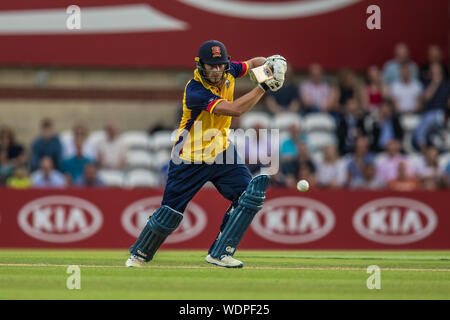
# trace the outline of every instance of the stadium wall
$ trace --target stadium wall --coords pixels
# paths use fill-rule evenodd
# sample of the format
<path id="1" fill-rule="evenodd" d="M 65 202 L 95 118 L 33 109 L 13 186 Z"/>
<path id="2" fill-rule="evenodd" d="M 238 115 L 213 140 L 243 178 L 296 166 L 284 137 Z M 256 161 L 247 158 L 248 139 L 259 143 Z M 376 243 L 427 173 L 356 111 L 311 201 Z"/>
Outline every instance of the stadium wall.
<path id="1" fill-rule="evenodd" d="M 318 191 L 301 194 L 297 190 L 269 189 L 264 207 L 255 218 L 240 247 L 244 249 L 381 249 L 403 250 L 416 249 L 450 249 L 450 239 L 448 235 L 450 220 L 447 197 L 449 192 L 418 192 L 404 193 L 378 192 Z M 126 248 L 133 243 L 151 213 L 160 205 L 163 189 L 120 189 L 22 190 L 0 189 L 0 248 Z M 207 249 L 215 237 L 228 203 L 215 190 L 206 188 L 199 192 L 188 207 L 181 225 L 168 239 L 163 248 L 176 249 Z"/>

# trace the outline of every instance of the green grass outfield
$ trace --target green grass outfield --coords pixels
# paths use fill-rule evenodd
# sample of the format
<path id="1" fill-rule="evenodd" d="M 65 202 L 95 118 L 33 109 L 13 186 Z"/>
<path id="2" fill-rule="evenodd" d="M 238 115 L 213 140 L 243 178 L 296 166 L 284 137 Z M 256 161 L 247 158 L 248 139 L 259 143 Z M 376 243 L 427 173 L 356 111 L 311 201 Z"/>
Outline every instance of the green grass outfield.
<path id="1" fill-rule="evenodd" d="M 209 300 L 230 299 L 285 299 L 450 299 L 450 251 L 249 251 L 239 250 L 234 257 L 243 261 L 244 269 L 226 269 L 204 263 L 205 251 L 181 251 L 161 250 L 145 268 L 125 268 L 124 263 L 128 256 L 127 250 L 0 250 L 0 299 L 205 299 Z M 81 290 L 68 290 L 65 284 L 70 275 L 65 272 L 68 265 L 79 265 L 81 272 Z M 369 276 L 366 268 L 371 265 L 378 265 L 381 270 L 381 290 L 369 290 L 365 284 Z"/>

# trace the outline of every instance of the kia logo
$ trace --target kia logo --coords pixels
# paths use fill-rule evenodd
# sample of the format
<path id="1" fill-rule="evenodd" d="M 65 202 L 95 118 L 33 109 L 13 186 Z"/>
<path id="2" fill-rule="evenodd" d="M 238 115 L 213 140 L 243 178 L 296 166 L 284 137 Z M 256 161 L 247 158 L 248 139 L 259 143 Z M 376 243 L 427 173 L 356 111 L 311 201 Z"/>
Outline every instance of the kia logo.
<path id="1" fill-rule="evenodd" d="M 285 197 L 278 198 L 265 202 L 263 208 L 255 217 L 252 224 L 253 230 L 262 237 L 270 241 L 289 244 L 297 244 L 311 242 L 320 239 L 329 233 L 333 228 L 335 224 L 335 218 L 333 213 L 329 207 L 318 201 L 301 197 Z"/>
<path id="2" fill-rule="evenodd" d="M 121 222 L 124 229 L 132 236 L 137 238 L 147 222 L 148 218 L 152 215 L 154 211 L 160 207 L 162 198 L 158 196 L 144 199 L 135 202 L 128 206 L 124 211 L 121 218 Z M 207 221 L 207 216 L 201 207 L 191 201 L 188 205 L 183 215 L 183 219 L 177 229 L 167 238 L 166 243 L 176 243 L 188 240 L 200 234 L 205 228 Z"/>
<path id="3" fill-rule="evenodd" d="M 421 202 L 405 198 L 382 198 L 368 203 L 359 208 L 355 213 L 353 217 L 353 226 L 358 233 L 365 238 L 375 242 L 386 244 L 405 244 L 418 241 L 430 235 L 436 228 L 438 219 L 434 211 L 428 206 Z"/>
<path id="4" fill-rule="evenodd" d="M 88 238 L 97 232 L 101 228 L 103 221 L 102 215 L 99 209 L 91 203 L 85 200 L 76 197 L 68 196 L 49 196 L 34 200 L 22 207 L 18 215 L 18 223 L 22 230 L 30 236 L 39 240 L 56 243 L 65 243 L 79 241 Z"/>

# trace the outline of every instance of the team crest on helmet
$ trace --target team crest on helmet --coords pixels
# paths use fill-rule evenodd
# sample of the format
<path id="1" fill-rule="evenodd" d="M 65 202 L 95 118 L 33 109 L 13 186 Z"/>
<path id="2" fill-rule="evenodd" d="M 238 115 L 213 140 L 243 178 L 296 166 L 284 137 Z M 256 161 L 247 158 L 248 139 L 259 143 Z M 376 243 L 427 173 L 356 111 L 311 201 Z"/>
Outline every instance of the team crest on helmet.
<path id="1" fill-rule="evenodd" d="M 214 58 L 223 56 L 221 54 L 221 50 L 220 46 L 214 46 L 210 49 L 212 50 L 212 57 Z"/>

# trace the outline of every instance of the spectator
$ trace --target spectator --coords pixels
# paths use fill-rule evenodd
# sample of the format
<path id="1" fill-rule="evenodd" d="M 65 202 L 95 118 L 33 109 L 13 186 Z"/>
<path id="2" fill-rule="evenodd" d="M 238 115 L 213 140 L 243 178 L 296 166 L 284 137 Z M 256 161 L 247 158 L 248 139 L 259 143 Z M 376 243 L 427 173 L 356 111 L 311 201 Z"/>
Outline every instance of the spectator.
<path id="1" fill-rule="evenodd" d="M 426 113 L 430 111 L 443 110 L 447 108 L 450 104 L 450 85 L 449 81 L 445 79 L 440 64 L 435 63 L 430 66 L 430 70 L 429 72 L 431 79 L 425 86 L 425 90 L 423 96 L 423 107 L 422 112 Z"/>
<path id="2" fill-rule="evenodd" d="M 376 171 L 374 163 L 368 160 L 366 160 L 362 165 L 361 172 L 361 176 L 353 178 L 350 183 L 350 188 L 353 189 L 376 190 L 383 188 L 383 184 L 376 176 Z"/>
<path id="3" fill-rule="evenodd" d="M 361 100 L 360 95 L 360 89 L 354 72 L 348 69 L 344 69 L 339 72 L 338 77 L 338 83 L 337 87 L 333 91 L 334 95 L 332 106 L 330 110 L 334 116 L 343 113 L 348 100 L 355 99 L 359 104 Z"/>
<path id="4" fill-rule="evenodd" d="M 385 158 L 381 160 L 376 167 L 377 174 L 377 178 L 384 184 L 386 184 L 390 181 L 396 179 L 398 172 L 398 167 L 399 163 L 403 163 L 405 167 L 407 176 L 410 177 L 414 175 L 414 167 L 410 162 L 407 157 L 401 154 L 401 143 L 397 140 L 393 139 L 388 142 L 386 148 L 387 154 Z"/>
<path id="5" fill-rule="evenodd" d="M 296 147 L 296 152 L 288 155 L 284 153 L 284 156 L 280 157 L 281 163 L 281 171 L 282 175 L 278 179 L 280 183 L 288 187 L 296 187 L 297 182 L 299 178 L 298 174 L 299 174 L 301 167 L 307 167 L 309 172 L 313 175 L 316 171 L 316 167 L 314 163 L 311 159 L 307 143 L 303 141 L 299 141 Z"/>
<path id="6" fill-rule="evenodd" d="M 282 141 L 281 140 L 280 157 L 281 161 L 288 162 L 295 160 L 298 156 L 299 152 L 299 146 L 298 148 L 299 143 L 305 143 L 310 151 L 311 149 L 308 135 L 302 131 L 300 126 L 296 124 L 292 124 L 289 128 L 289 137 Z"/>
<path id="7" fill-rule="evenodd" d="M 82 187 L 99 187 L 104 186 L 104 185 L 103 181 L 99 178 L 97 174 L 97 170 L 94 164 L 92 163 L 86 163 L 84 167 L 83 174 L 82 176 L 78 177 L 76 181 L 75 182 L 76 185 Z"/>
<path id="8" fill-rule="evenodd" d="M 445 79 L 449 80 L 449 71 L 446 65 L 444 64 L 442 51 L 440 47 L 436 45 L 430 45 L 428 49 L 428 60 L 425 64 L 421 66 L 420 73 L 420 79 L 424 85 L 430 82 L 431 81 L 431 77 L 430 70 L 431 65 L 436 63 L 440 65 Z"/>
<path id="9" fill-rule="evenodd" d="M 299 89 L 301 101 L 303 106 L 304 107 L 302 111 L 304 114 L 312 112 L 324 111 L 322 112 L 328 111 L 328 109 L 331 104 L 332 95 L 332 91 L 331 87 L 323 78 L 323 70 L 320 64 L 312 64 L 309 68 L 309 74 L 308 79 L 301 84 Z"/>
<path id="10" fill-rule="evenodd" d="M 371 112 L 377 109 L 380 105 L 383 100 L 389 96 L 389 87 L 383 82 L 380 69 L 376 66 L 373 65 L 368 68 L 365 81 L 365 86 L 362 87 L 361 97 L 362 103 L 364 107 L 367 111 Z"/>
<path id="11" fill-rule="evenodd" d="M 98 142 L 97 147 L 97 156 L 98 164 L 99 168 L 104 169 L 110 169 L 123 170 L 126 165 L 126 155 L 128 150 L 126 145 L 119 137 L 117 131 L 117 127 L 112 123 L 110 123 L 105 126 L 106 137 Z"/>
<path id="12" fill-rule="evenodd" d="M 383 81 L 389 85 L 391 85 L 395 82 L 400 80 L 400 65 L 406 63 L 410 66 L 411 74 L 413 79 L 419 79 L 419 71 L 417 65 L 410 58 L 409 50 L 406 44 L 402 43 L 398 43 L 395 47 L 394 52 L 394 58 L 386 63 L 383 69 L 383 73 L 382 75 Z"/>
<path id="13" fill-rule="evenodd" d="M 62 188 L 66 186 L 64 175 L 58 171 L 54 169 L 53 162 L 51 157 L 46 156 L 41 159 L 40 165 L 40 169 L 31 175 L 31 179 L 33 187 L 42 188 L 48 188 L 46 187 L 55 188 Z"/>
<path id="14" fill-rule="evenodd" d="M 372 138 L 371 149 L 372 151 L 377 152 L 385 150 L 387 143 L 393 139 L 402 141 L 404 133 L 398 115 L 393 112 L 393 105 L 391 100 L 386 99 L 382 103 L 376 113 L 370 115 L 367 122 L 362 127 L 363 134 Z"/>
<path id="15" fill-rule="evenodd" d="M 269 91 L 266 99 L 266 103 L 269 110 L 272 114 L 278 114 L 282 112 L 298 112 L 300 107 L 300 101 L 298 89 L 297 85 L 293 82 L 293 74 L 292 70 L 289 66 L 285 75 L 285 80 L 284 84 L 281 89 L 275 92 Z"/>
<path id="16" fill-rule="evenodd" d="M 84 168 L 86 164 L 87 164 L 93 161 L 83 155 L 83 143 L 84 141 L 82 136 L 76 136 L 75 139 L 75 150 L 76 154 L 72 157 L 63 161 L 62 166 L 62 171 L 66 176 L 68 186 L 69 185 L 76 181 L 83 175 Z"/>
<path id="17" fill-rule="evenodd" d="M 423 89 L 421 83 L 417 80 L 412 78 L 410 68 L 408 63 L 403 63 L 400 67 L 400 80 L 394 82 L 391 86 L 391 94 L 393 99 L 394 105 L 396 112 L 401 113 L 416 113 L 420 108 L 420 99 Z"/>
<path id="18" fill-rule="evenodd" d="M 82 141 L 82 153 L 84 157 L 94 160 L 96 160 L 97 156 L 96 146 L 93 142 L 88 139 L 88 129 L 84 123 L 77 123 L 73 128 L 73 136 L 68 139 L 63 141 L 63 159 L 68 159 L 74 157 L 76 153 L 76 141 L 77 139 Z"/>
<path id="19" fill-rule="evenodd" d="M 24 154 L 25 156 L 24 147 L 20 144 L 18 144 L 15 140 L 14 132 L 10 128 L 4 127 L 0 129 L 0 164 L 8 164 L 13 165 L 22 164 L 26 161 L 23 160 Z"/>
<path id="20" fill-rule="evenodd" d="M 354 152 L 349 159 L 347 167 L 347 185 L 355 185 L 356 181 L 360 183 L 372 181 L 370 173 L 366 178 L 371 180 L 365 181 L 363 175 L 363 171 L 364 167 L 368 164 L 373 164 L 374 159 L 374 155 L 369 151 L 369 142 L 367 137 L 363 136 L 356 137 Z"/>
<path id="21" fill-rule="evenodd" d="M 426 147 L 426 149 L 424 154 L 420 160 L 417 166 L 416 173 L 421 184 L 426 190 L 435 189 L 439 186 L 441 178 L 442 173 L 439 167 L 439 152 L 437 148 L 433 146 Z"/>
<path id="22" fill-rule="evenodd" d="M 29 176 L 27 168 L 24 166 L 16 166 L 14 170 L 14 174 L 10 177 L 8 179 L 6 183 L 6 184 L 9 188 L 18 189 L 26 189 L 30 187 L 31 187 L 31 180 Z"/>
<path id="23" fill-rule="evenodd" d="M 415 177 L 408 174 L 407 170 L 408 164 L 403 161 L 399 161 L 397 168 L 397 174 L 395 178 L 389 181 L 388 180 L 387 188 L 392 191 L 399 191 L 401 192 L 414 191 L 419 189 L 419 181 Z"/>
<path id="24" fill-rule="evenodd" d="M 13 173 L 15 166 L 24 165 L 26 162 L 26 158 L 23 146 L 15 142 L 14 134 L 12 130 L 6 127 L 2 127 L 4 128 L 0 128 L 0 184 L 4 184 L 7 178 Z"/>
<path id="25" fill-rule="evenodd" d="M 46 118 L 41 121 L 41 133 L 39 137 L 34 140 L 32 144 L 31 151 L 30 161 L 31 171 L 38 169 L 41 162 L 42 158 L 46 157 L 50 157 L 52 160 L 52 164 L 54 164 L 55 169 L 60 169 L 62 156 L 62 147 L 58 136 L 54 134 L 53 127 L 53 123 L 51 119 Z"/>
<path id="26" fill-rule="evenodd" d="M 363 127 L 364 125 L 364 120 L 366 116 L 364 112 L 358 103 L 357 99 L 349 99 L 346 103 L 345 109 L 345 113 L 337 121 L 336 132 L 338 140 L 339 154 L 344 155 L 353 151 L 355 143 L 356 138 L 361 135 L 364 131 Z"/>
<path id="27" fill-rule="evenodd" d="M 413 146 L 419 150 L 423 151 L 426 146 L 435 144 L 433 137 L 440 137 L 443 129 L 447 128 L 450 111 L 450 82 L 443 78 L 442 70 L 438 64 L 432 64 L 430 68 L 431 81 L 426 87 L 423 96 L 423 104 L 422 113 L 420 121 L 420 126 L 417 127 L 413 134 Z"/>
<path id="28" fill-rule="evenodd" d="M 317 182 L 320 187 L 327 188 L 338 188 L 344 186 L 346 179 L 346 174 L 345 165 L 344 161 L 339 159 L 337 150 L 335 146 L 329 145 L 324 148 L 324 161 L 318 167 Z"/>

